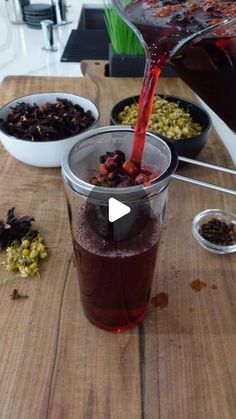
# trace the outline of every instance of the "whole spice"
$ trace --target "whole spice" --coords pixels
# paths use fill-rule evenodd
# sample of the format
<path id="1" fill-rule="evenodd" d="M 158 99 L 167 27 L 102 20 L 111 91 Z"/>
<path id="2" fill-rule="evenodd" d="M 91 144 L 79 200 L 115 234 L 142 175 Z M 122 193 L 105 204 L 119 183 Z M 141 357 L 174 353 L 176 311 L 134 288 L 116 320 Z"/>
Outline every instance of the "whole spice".
<path id="1" fill-rule="evenodd" d="M 149 130 L 161 135 L 169 139 L 180 140 L 178 139 L 189 138 L 197 135 L 202 132 L 203 128 L 198 122 L 194 122 L 189 112 L 186 112 L 177 102 L 169 101 L 156 95 L 155 97 L 149 126 Z M 138 103 L 135 102 L 129 106 L 126 106 L 123 111 L 118 114 L 118 122 L 122 125 L 135 125 L 138 117 Z"/>
<path id="2" fill-rule="evenodd" d="M 227 224 L 227 223 L 223 221 L 216 218 L 213 218 L 207 222 L 202 224 L 199 230 L 199 234 L 205 239 L 212 243 L 225 246 L 234 245 L 236 242 L 236 225 L 232 223 Z"/>
<path id="3" fill-rule="evenodd" d="M 19 293 L 17 289 L 14 289 L 11 295 L 10 296 L 12 300 L 25 299 L 29 297 L 27 295 L 23 295 Z"/>
<path id="4" fill-rule="evenodd" d="M 25 216 L 18 218 L 14 215 L 15 208 L 13 207 L 7 211 L 7 217 L 6 221 L 0 219 L 0 250 L 4 249 L 8 246 L 15 240 L 19 240 L 27 234 L 32 228 L 31 222 L 34 221 L 34 218 L 29 216 Z M 39 234 L 35 229 L 36 235 Z"/>
<path id="5" fill-rule="evenodd" d="M 0 126 L 6 133 L 18 138 L 33 141 L 53 141 L 58 140 L 72 136 L 82 131 L 91 125 L 95 119 L 91 111 L 85 111 L 79 104 L 73 104 L 70 100 L 57 98 L 56 103 L 47 103 L 39 105 L 26 103 L 22 102 L 11 108 L 11 111 L 5 120 L 0 120 Z"/>

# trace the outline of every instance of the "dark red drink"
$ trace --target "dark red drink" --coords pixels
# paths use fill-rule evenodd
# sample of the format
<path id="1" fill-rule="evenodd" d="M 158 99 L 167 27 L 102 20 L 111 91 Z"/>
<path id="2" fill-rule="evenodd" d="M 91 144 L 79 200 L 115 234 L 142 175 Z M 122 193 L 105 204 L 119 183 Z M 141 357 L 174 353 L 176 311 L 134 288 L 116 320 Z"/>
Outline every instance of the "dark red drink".
<path id="1" fill-rule="evenodd" d="M 84 311 L 89 320 L 99 327 L 108 330 L 120 332 L 139 323 L 144 317 L 148 307 L 157 253 L 160 229 L 157 219 L 147 219 L 140 224 L 139 219 L 134 222 L 129 237 L 125 234 L 122 240 L 114 240 L 114 236 L 108 226 L 106 238 L 101 235 L 99 229 L 96 232 L 87 217 L 85 208 L 81 208 L 77 221 L 77 228 L 75 240 L 75 250 L 77 258 L 79 281 L 82 302 Z M 93 217 L 92 224 L 97 225 Z"/>
<path id="2" fill-rule="evenodd" d="M 78 143 L 74 145 L 62 165 L 62 171 L 66 192 L 70 224 L 77 263 L 78 279 L 80 288 L 82 307 L 89 320 L 99 327 L 108 330 L 119 332 L 136 325 L 142 321 L 147 311 L 154 274 L 158 248 L 167 200 L 170 177 L 177 165 L 177 154 L 166 143 L 151 133 L 147 133 L 143 159 L 150 164 L 137 167 L 129 160 L 134 130 L 127 127 L 105 127 L 89 131 Z M 120 205 L 127 205 L 129 210 L 126 214 L 120 213 Z M 117 201 L 119 205 L 112 209 L 111 201 Z M 120 148 L 114 149 L 118 143 Z"/>
<path id="3" fill-rule="evenodd" d="M 236 36 L 234 32 L 234 36 L 220 37 L 222 38 L 210 37 L 204 38 L 186 48 L 181 50 L 171 61 L 175 71 L 224 121 L 232 130 L 236 132 L 235 102 L 236 96 Z"/>

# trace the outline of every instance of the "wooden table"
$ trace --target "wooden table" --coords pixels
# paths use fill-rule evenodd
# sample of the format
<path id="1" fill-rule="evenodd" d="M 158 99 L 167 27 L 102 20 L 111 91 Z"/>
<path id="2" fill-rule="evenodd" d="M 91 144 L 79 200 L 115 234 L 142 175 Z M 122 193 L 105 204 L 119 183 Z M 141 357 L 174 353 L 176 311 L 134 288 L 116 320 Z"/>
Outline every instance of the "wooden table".
<path id="1" fill-rule="evenodd" d="M 46 238 L 51 253 L 43 268 L 41 278 L 28 280 L 16 278 L 0 287 L 1 308 L 0 313 L 0 419 L 223 419 L 235 419 L 236 412 L 236 254 L 221 256 L 210 254 L 201 248 L 192 236 L 191 227 L 192 219 L 199 211 L 212 207 L 227 208 L 235 211 L 235 197 L 173 180 L 171 187 L 165 227 L 162 235 L 152 295 L 165 291 L 169 297 L 169 305 L 162 309 L 152 306 L 149 313 L 142 325 L 123 334 L 114 334 L 100 330 L 88 322 L 82 311 L 71 242 L 62 182 L 59 169 L 43 169 L 27 166 L 14 159 L 0 146 L 1 218 L 4 218 L 8 209 L 15 205 L 17 215 L 32 215 L 36 218 L 35 224 Z M 104 78 L 95 71 L 89 71 L 89 75 L 83 78 L 8 77 L 2 84 L 0 92 L 1 105 L 13 98 L 32 92 L 47 91 L 67 91 L 87 96 L 98 104 L 101 112 L 101 124 L 109 124 L 109 110 L 116 101 L 129 95 L 138 94 L 141 81 L 137 79 Z M 232 161 L 213 130 L 207 145 L 201 153 L 201 159 L 232 167 Z M 235 187 L 235 181 L 232 176 L 188 166 L 181 172 L 213 182 Z M 178 79 L 162 79 L 159 85 L 159 92 L 176 94 L 194 99 L 194 94 Z M 208 285 L 198 293 L 191 288 L 190 282 L 198 278 Z M 12 300 L 9 295 L 15 287 L 30 298 L 22 300 Z M 5 275 L 4 266 L 1 265 L 1 278 Z"/>

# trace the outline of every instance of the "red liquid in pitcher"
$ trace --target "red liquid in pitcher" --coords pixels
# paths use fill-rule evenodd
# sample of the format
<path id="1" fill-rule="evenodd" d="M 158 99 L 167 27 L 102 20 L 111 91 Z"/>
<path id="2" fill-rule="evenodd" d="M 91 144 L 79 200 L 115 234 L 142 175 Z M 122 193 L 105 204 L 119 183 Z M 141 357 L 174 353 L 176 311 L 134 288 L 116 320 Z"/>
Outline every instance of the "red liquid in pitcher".
<path id="1" fill-rule="evenodd" d="M 141 34 L 146 44 L 146 49 L 148 57 L 148 61 L 140 97 L 138 119 L 135 130 L 134 142 L 132 156 L 132 161 L 139 164 L 141 161 L 145 140 L 145 136 L 152 109 L 153 101 L 157 83 L 162 69 L 173 50 L 181 48 L 182 42 L 194 34 L 202 30 L 220 22 L 223 18 L 235 15 L 236 9 L 234 1 L 225 2 L 214 0 L 204 0 L 179 2 L 178 0 L 133 0 L 125 9 L 125 15 L 137 28 Z"/>
<path id="2" fill-rule="evenodd" d="M 78 216 L 78 229 L 76 233 L 75 250 L 77 258 L 79 281 L 82 302 L 85 314 L 97 326 L 104 329 L 119 332 L 136 325 L 143 320 L 148 307 L 152 282 L 157 254 L 159 237 L 160 233 L 157 221 L 153 220 L 148 221 L 144 228 L 128 240 L 115 241 L 111 239 L 105 239 L 97 234 L 88 223 L 85 214 L 85 210 Z"/>
<path id="3" fill-rule="evenodd" d="M 236 132 L 235 100 L 236 98 L 236 35 L 231 37 L 213 38 L 205 38 L 180 51 L 171 61 L 173 67 L 176 72 L 217 114 L 232 130 Z"/>

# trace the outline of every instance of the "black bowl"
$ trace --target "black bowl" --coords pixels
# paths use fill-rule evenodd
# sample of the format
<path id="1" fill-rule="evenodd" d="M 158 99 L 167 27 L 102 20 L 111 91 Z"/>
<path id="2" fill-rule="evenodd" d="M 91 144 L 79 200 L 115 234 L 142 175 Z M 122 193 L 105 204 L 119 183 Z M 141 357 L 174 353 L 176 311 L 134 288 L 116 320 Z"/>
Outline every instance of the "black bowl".
<path id="1" fill-rule="evenodd" d="M 167 138 L 162 135 L 158 134 L 154 132 L 160 138 L 170 142 L 173 145 L 179 156 L 195 159 L 202 149 L 206 143 L 211 125 L 211 119 L 208 113 L 199 105 L 189 100 L 177 96 L 158 94 L 161 98 L 165 98 L 166 100 L 178 103 L 180 107 L 189 112 L 194 122 L 198 122 L 203 128 L 202 132 L 195 136 L 189 138 L 185 138 L 176 140 Z M 138 102 L 139 98 L 139 95 L 126 98 L 120 101 L 114 105 L 111 111 L 110 118 L 110 123 L 113 125 L 118 125 L 118 114 L 124 110 L 125 106 L 129 106 L 135 102 Z M 184 164 L 180 162 L 179 167 L 183 166 Z"/>

